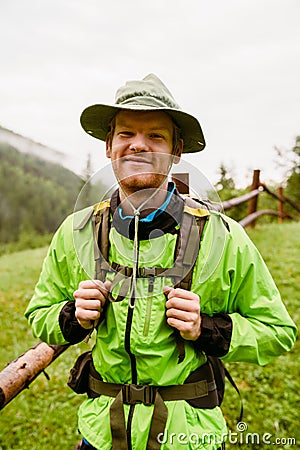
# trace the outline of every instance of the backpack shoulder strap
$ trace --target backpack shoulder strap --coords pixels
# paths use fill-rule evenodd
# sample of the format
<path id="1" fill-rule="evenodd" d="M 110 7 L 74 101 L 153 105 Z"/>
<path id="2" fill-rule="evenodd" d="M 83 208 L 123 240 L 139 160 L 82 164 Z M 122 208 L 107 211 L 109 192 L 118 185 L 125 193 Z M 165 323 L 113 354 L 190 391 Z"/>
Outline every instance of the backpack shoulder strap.
<path id="1" fill-rule="evenodd" d="M 210 215 L 208 209 L 199 207 L 199 203 L 195 200 L 189 197 L 184 197 L 185 205 L 180 229 L 181 229 L 177 240 L 175 252 L 175 262 L 174 267 L 182 267 L 185 269 L 185 273 L 184 277 L 179 279 L 175 286 L 189 291 L 191 287 L 193 271 L 199 250 L 204 227 Z"/>
<path id="2" fill-rule="evenodd" d="M 94 205 L 94 212 L 92 217 L 94 234 L 94 248 L 95 270 L 95 278 L 100 280 L 105 281 L 107 271 L 111 270 L 108 263 L 109 251 L 109 242 L 110 220 L 110 200 L 106 200 Z"/>

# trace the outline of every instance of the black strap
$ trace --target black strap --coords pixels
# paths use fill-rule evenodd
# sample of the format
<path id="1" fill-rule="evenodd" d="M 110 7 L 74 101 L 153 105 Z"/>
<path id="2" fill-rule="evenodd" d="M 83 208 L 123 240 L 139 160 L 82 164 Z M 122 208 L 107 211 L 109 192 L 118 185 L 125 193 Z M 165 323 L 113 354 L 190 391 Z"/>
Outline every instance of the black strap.
<path id="1" fill-rule="evenodd" d="M 237 423 L 241 422 L 243 417 L 243 399 L 238 387 L 230 374 L 226 367 L 224 366 L 225 375 L 227 379 L 228 379 L 230 383 L 236 391 L 239 397 L 240 401 L 240 413 L 237 420 Z"/>

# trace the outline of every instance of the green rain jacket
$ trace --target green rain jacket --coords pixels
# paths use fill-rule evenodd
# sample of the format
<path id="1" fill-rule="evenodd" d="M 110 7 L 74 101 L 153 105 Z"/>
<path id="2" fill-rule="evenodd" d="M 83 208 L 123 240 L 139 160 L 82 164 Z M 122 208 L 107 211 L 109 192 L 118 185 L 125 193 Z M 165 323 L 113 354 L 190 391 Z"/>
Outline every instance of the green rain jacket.
<path id="1" fill-rule="evenodd" d="M 203 238 L 193 273 L 192 291 L 199 295 L 202 313 L 212 316 L 219 313 L 228 314 L 232 321 L 232 333 L 229 350 L 222 359 L 229 362 L 243 361 L 265 365 L 275 357 L 291 349 L 296 337 L 296 328 L 284 306 L 274 282 L 261 256 L 240 225 L 231 219 L 211 211 L 203 232 Z M 109 303 L 105 316 L 97 330 L 96 342 L 92 354 L 95 367 L 105 382 L 120 383 L 132 383 L 132 363 L 128 351 L 128 344 L 136 365 L 137 383 L 163 386 L 183 384 L 189 374 L 206 361 L 205 353 L 196 349 L 193 342 L 185 340 L 185 359 L 178 365 L 178 355 L 173 328 L 167 324 L 163 286 L 170 285 L 171 279 L 156 278 L 152 294 L 148 292 L 148 279 L 137 279 L 138 295 L 136 299 L 131 322 L 128 330 L 128 299 L 114 303 Z M 50 344 L 67 344 L 59 324 L 59 316 L 62 309 L 72 299 L 80 281 L 94 278 L 94 253 L 93 232 L 91 220 L 81 231 L 75 229 L 86 215 L 86 209 L 68 217 L 55 234 L 44 262 L 42 271 L 33 296 L 25 313 L 30 323 L 35 336 Z M 193 408 L 186 400 L 165 401 L 168 409 L 168 418 L 160 449 L 217 449 L 227 434 L 226 424 L 220 408 L 206 409 Z M 85 438 L 95 447 L 102 450 L 111 449 L 111 437 L 109 408 L 114 399 L 103 395 L 98 398 L 84 400 L 79 410 L 79 429 Z M 139 266 L 170 268 L 173 264 L 176 235 L 168 233 L 139 242 Z M 125 418 L 131 422 L 131 445 L 133 450 L 145 450 L 152 416 L 153 405 L 136 404 L 129 419 L 129 405 L 124 405 Z M 132 267 L 133 241 L 123 236 L 112 226 L 109 237 L 110 243 L 109 260 Z"/>

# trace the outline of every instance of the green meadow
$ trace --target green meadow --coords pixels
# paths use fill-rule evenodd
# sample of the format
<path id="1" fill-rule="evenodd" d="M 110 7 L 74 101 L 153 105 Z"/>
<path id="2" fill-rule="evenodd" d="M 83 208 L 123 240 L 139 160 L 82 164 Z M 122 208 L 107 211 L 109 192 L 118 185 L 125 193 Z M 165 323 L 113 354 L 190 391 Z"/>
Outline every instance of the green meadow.
<path id="1" fill-rule="evenodd" d="M 230 438 L 226 448 L 231 449 L 241 448 L 250 449 L 277 449 L 300 448 L 299 403 L 300 397 L 299 358 L 300 348 L 298 340 L 292 351 L 278 358 L 272 363 L 265 367 L 242 363 L 227 364 L 228 369 L 239 387 L 244 403 L 243 425 L 237 426 L 236 421 L 240 406 L 238 396 L 230 384 L 226 383 L 225 399 L 222 406 L 230 431 Z M 78 355 L 88 349 L 88 345 L 83 343 L 69 349 L 46 369 L 49 381 L 43 373 L 25 390 L 9 403 L 0 413 L 0 450 L 72 450 L 80 438 L 77 431 L 77 409 L 83 398 L 70 391 L 66 384 L 70 368 Z M 0 370 L 37 342 L 33 337 L 23 314 L 37 280 L 46 251 L 46 247 L 42 247 L 0 256 Z M 281 292 L 284 303 L 296 323 L 300 323 L 300 271 L 299 258 L 300 252 L 299 223 L 286 223 L 284 224 L 257 225 L 256 229 L 248 232 L 262 254 Z M 197 448 L 185 446 L 181 448 Z"/>

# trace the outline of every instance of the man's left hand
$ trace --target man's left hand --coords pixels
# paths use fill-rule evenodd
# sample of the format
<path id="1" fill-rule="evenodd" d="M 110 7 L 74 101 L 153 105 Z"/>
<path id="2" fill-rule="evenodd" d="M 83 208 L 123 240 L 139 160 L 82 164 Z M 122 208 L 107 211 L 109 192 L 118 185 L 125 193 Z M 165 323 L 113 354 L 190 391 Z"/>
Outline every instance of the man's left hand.
<path id="1" fill-rule="evenodd" d="M 165 286 L 164 288 L 164 292 L 167 298 L 166 306 L 167 310 L 166 312 L 168 324 L 173 327 L 179 330 L 182 337 L 187 340 L 197 340 L 201 333 L 200 299 L 198 295 L 187 290 Z"/>

